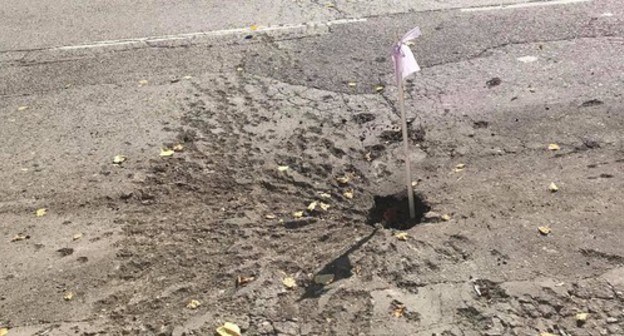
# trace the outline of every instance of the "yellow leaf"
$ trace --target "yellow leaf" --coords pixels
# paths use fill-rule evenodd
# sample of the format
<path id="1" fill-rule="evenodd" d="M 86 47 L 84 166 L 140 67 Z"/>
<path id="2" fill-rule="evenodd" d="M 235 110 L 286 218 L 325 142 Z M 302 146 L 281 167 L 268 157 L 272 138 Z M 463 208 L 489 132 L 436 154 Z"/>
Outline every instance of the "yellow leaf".
<path id="1" fill-rule="evenodd" d="M 350 177 L 346 175 L 345 176 L 339 177 L 336 178 L 337 181 L 342 184 L 346 184 L 349 183 L 350 179 Z"/>
<path id="2" fill-rule="evenodd" d="M 298 212 L 293 212 L 293 214 L 292 214 L 294 218 L 299 218 L 303 217 L 304 212 L 302 211 L 296 211 Z"/>
<path id="3" fill-rule="evenodd" d="M 557 336 L 557 335 L 550 333 L 546 332 L 542 332 L 538 335 L 541 336 Z"/>
<path id="4" fill-rule="evenodd" d="M 148 83 L 148 81 L 144 79 L 140 80 L 139 79 L 138 83 L 140 86 L 147 85 Z"/>
<path id="5" fill-rule="evenodd" d="M 552 151 L 556 151 L 560 150 L 560 146 L 557 144 L 552 143 L 554 144 L 548 144 L 548 149 Z"/>
<path id="6" fill-rule="evenodd" d="M 289 168 L 289 166 L 278 166 L 277 169 L 278 171 L 283 172 L 288 170 Z"/>
<path id="7" fill-rule="evenodd" d="M 322 210 L 327 211 L 330 207 L 330 205 L 322 202 L 320 202 L 319 205 Z"/>
<path id="8" fill-rule="evenodd" d="M 557 185 L 553 182 L 552 181 L 548 187 L 548 189 L 552 192 L 557 192 L 559 189 Z"/>
<path id="9" fill-rule="evenodd" d="M 265 217 L 267 219 L 274 219 L 277 217 L 273 214 L 266 214 Z"/>
<path id="10" fill-rule="evenodd" d="M 18 111 L 21 111 L 19 112 L 27 110 L 29 107 L 27 106 L 20 106 L 18 107 Z"/>
<path id="11" fill-rule="evenodd" d="M 344 197 L 348 199 L 352 199 L 354 196 L 353 191 L 345 191 L 343 194 Z"/>
<path id="12" fill-rule="evenodd" d="M 74 237 L 72 239 L 75 241 L 80 239 L 84 236 L 83 235 L 82 233 L 78 233 L 72 236 Z"/>
<path id="13" fill-rule="evenodd" d="M 37 209 L 35 213 L 36 215 L 36 217 L 42 217 L 46 215 L 47 213 L 47 209 L 45 208 L 39 208 L 41 209 Z"/>
<path id="14" fill-rule="evenodd" d="M 197 309 L 200 305 L 201 307 L 201 302 L 197 301 L 199 300 L 192 300 L 185 306 L 189 309 Z"/>
<path id="15" fill-rule="evenodd" d="M 318 202 L 314 201 L 310 203 L 307 208 L 308 211 L 314 211 L 317 205 L 317 203 Z"/>
<path id="16" fill-rule="evenodd" d="M 255 280 L 255 276 L 238 276 L 237 279 L 237 285 L 239 286 L 243 286 L 254 280 Z"/>
<path id="17" fill-rule="evenodd" d="M 178 152 L 182 152 L 184 149 L 184 145 L 182 144 L 178 144 L 174 145 L 172 149 L 174 150 L 172 151 Z"/>
<path id="18" fill-rule="evenodd" d="M 0 336 L 4 336 L 8 335 L 8 328 L 0 328 Z"/>
<path id="19" fill-rule="evenodd" d="M 355 84 L 357 83 L 353 81 L 349 81 L 347 84 L 349 87 L 354 88 L 355 88 L 357 84 Z"/>
<path id="20" fill-rule="evenodd" d="M 184 76 L 183 79 L 187 80 L 192 79 L 192 76 L 188 75 L 186 76 Z"/>
<path id="21" fill-rule="evenodd" d="M 162 157 L 168 157 L 172 156 L 175 152 L 172 150 L 168 148 L 161 148 L 160 155 Z"/>
<path id="22" fill-rule="evenodd" d="M 539 228 L 538 226 L 538 231 L 543 235 L 547 235 L 551 233 L 551 228 L 546 226 L 540 226 Z"/>
<path id="23" fill-rule="evenodd" d="M 239 327 L 235 324 L 230 322 L 226 322 L 223 326 L 217 328 L 216 331 L 219 336 L 241 336 L 241 332 Z"/>
<path id="24" fill-rule="evenodd" d="M 11 239 L 11 242 L 13 242 L 25 240 L 30 238 L 30 236 L 22 234 L 19 234 L 15 236 Z"/>
<path id="25" fill-rule="evenodd" d="M 314 277 L 314 282 L 317 284 L 323 285 L 327 285 L 334 281 L 334 274 L 319 274 Z"/>
<path id="26" fill-rule="evenodd" d="M 403 317 L 405 313 L 406 309 L 405 306 L 399 305 L 393 309 L 393 315 L 397 318 Z"/>
<path id="27" fill-rule="evenodd" d="M 397 233 L 395 236 L 398 240 L 405 241 L 408 239 L 409 235 L 408 233 L 404 232 L 399 232 L 401 233 Z"/>
<path id="28" fill-rule="evenodd" d="M 67 292 L 66 291 L 63 297 L 64 300 L 67 301 L 71 301 L 74 297 L 74 293 L 70 291 Z"/>
<path id="29" fill-rule="evenodd" d="M 291 289 L 297 286 L 296 280 L 291 277 L 287 277 L 282 280 L 283 285 L 287 288 L 290 289 Z"/>
<path id="30" fill-rule="evenodd" d="M 257 25 L 251 25 L 250 28 L 252 31 L 256 31 L 258 29 Z"/>
<path id="31" fill-rule="evenodd" d="M 576 321 L 581 322 L 586 322 L 589 315 L 588 313 L 577 313 L 575 316 Z"/>
<path id="32" fill-rule="evenodd" d="M 126 161 L 127 159 L 127 157 L 123 155 L 116 155 L 113 159 L 113 163 L 116 164 L 120 164 Z"/>
<path id="33" fill-rule="evenodd" d="M 377 93 L 381 93 L 383 90 L 384 92 L 385 86 L 380 84 L 375 86 L 375 92 Z"/>
<path id="34" fill-rule="evenodd" d="M 331 198 L 331 194 L 326 193 L 322 192 L 320 192 L 319 195 L 320 197 L 325 198 Z"/>
<path id="35" fill-rule="evenodd" d="M 461 164 L 457 164 L 454 169 L 455 172 L 460 172 L 465 169 L 466 165 L 463 163 L 459 163 Z"/>
<path id="36" fill-rule="evenodd" d="M 447 214 L 445 214 L 441 216 L 441 219 L 444 221 L 449 221 L 451 220 L 451 216 Z"/>

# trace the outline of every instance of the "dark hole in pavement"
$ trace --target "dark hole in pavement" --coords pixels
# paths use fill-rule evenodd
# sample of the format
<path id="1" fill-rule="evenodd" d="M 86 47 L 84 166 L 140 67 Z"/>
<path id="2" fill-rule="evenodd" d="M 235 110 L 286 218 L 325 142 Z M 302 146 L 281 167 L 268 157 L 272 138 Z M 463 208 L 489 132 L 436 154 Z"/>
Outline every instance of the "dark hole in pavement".
<path id="1" fill-rule="evenodd" d="M 367 220 L 367 224 L 372 225 L 379 223 L 386 229 L 407 230 L 424 221 L 425 213 L 430 212 L 430 206 L 417 194 L 414 195 L 416 217 L 412 220 L 409 215 L 409 205 L 406 191 L 401 193 L 384 196 L 374 196 L 374 206 L 370 209 Z"/>

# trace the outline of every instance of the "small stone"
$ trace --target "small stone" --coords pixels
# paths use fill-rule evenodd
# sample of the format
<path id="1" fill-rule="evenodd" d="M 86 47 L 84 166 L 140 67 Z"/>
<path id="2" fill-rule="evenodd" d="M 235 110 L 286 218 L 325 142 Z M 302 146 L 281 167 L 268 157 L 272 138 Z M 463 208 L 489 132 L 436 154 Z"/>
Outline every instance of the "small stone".
<path id="1" fill-rule="evenodd" d="M 425 219 L 425 221 L 430 222 L 438 221 L 442 219 L 442 215 L 438 213 L 433 211 L 428 211 L 430 212 L 425 213 L 424 217 Z"/>
<path id="2" fill-rule="evenodd" d="M 606 322 L 610 324 L 614 323 L 618 323 L 620 321 L 617 318 L 613 317 L 608 317 L 606 320 Z"/>

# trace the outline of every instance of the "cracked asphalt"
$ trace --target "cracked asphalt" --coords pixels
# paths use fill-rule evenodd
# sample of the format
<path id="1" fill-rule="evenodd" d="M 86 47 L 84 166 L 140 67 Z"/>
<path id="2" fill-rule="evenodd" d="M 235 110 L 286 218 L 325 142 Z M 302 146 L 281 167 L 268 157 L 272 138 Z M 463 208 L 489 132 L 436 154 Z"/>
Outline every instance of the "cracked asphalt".
<path id="1" fill-rule="evenodd" d="M 226 321 L 237 323 L 245 335 L 582 335 L 622 335 L 624 331 L 623 173 L 624 157 L 624 4 L 616 0 L 599 0 L 553 4 L 518 0 L 372 1 L 341 0 L 329 3 L 295 0 L 264 3 L 191 1 L 179 4 L 157 1 L 141 4 L 125 1 L 107 3 L 59 1 L 52 5 L 29 0 L 0 7 L 0 48 L 0 138 L 4 143 L 0 160 L 0 326 L 12 335 L 208 335 Z M 402 191 L 403 162 L 394 103 L 397 94 L 388 53 L 395 37 L 416 25 L 424 32 L 412 47 L 422 70 L 407 81 L 406 90 L 415 189 L 424 206 L 422 222 L 406 230 L 409 239 L 400 241 L 388 221 L 375 228 L 369 224 L 376 199 Z M 160 150 L 180 143 L 185 148 L 171 157 L 160 157 Z M 121 166 L 112 163 L 115 154 L 129 158 Z M 288 289 L 281 282 L 291 276 L 298 286 Z M 553 229 L 547 237 L 536 231 L 540 225 Z M 331 276 L 330 283 L 318 283 L 318 275 Z M 39 208 L 48 209 L 45 217 L 34 216 Z M 587 321 L 579 321 L 577 313 L 589 313 Z M 198 300 L 200 307 L 188 308 L 189 301 Z M 335 178 L 349 176 L 346 185 Z M 552 181 L 560 190 L 547 190 Z M 304 218 L 292 218 L 301 209 Z"/>

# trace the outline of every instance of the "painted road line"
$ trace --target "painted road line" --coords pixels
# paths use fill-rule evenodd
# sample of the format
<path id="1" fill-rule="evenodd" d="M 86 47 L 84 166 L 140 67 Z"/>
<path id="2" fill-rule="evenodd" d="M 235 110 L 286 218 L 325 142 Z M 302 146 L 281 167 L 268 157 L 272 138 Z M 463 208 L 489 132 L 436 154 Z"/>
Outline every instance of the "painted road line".
<path id="1" fill-rule="evenodd" d="M 460 11 L 465 12 L 490 11 L 493 10 L 514 9 L 536 7 L 573 4 L 580 3 L 590 2 L 593 0 L 552 0 L 550 1 L 540 1 L 521 3 L 505 5 L 500 5 L 479 7 L 461 8 Z"/>

